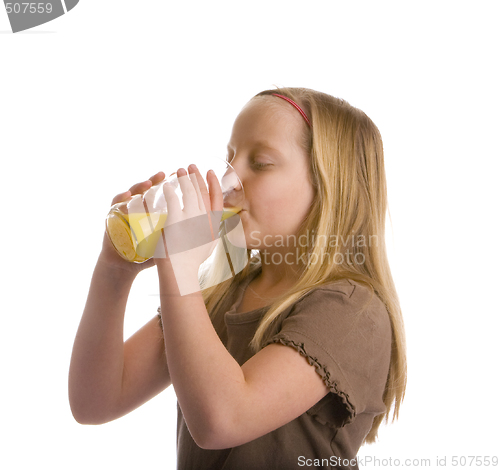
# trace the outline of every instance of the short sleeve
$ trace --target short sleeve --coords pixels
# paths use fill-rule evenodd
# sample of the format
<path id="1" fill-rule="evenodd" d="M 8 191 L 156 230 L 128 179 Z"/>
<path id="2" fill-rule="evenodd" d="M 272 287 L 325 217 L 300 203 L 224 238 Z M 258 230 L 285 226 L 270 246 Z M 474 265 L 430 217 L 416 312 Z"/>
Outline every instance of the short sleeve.
<path id="1" fill-rule="evenodd" d="M 386 383 L 390 358 L 391 338 L 391 329 L 387 310 L 378 297 L 366 287 L 352 281 L 345 280 L 314 289 L 295 304 L 281 324 L 279 331 L 264 344 L 280 343 L 294 348 L 312 364 L 331 392 L 307 412 L 323 423 L 337 428 L 351 423 L 358 413 L 367 412 L 378 414 L 386 410 L 382 399 Z"/>

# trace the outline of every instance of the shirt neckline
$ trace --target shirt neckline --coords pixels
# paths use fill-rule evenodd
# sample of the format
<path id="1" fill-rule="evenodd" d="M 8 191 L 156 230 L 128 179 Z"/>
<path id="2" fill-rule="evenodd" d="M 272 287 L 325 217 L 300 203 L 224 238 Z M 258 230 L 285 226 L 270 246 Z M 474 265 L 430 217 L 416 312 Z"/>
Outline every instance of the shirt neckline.
<path id="1" fill-rule="evenodd" d="M 262 316 L 264 310 L 270 306 L 261 307 L 247 312 L 236 312 L 236 310 L 242 302 L 244 292 L 250 283 L 262 270 L 262 266 L 260 266 L 254 273 L 248 276 L 245 280 L 241 282 L 240 286 L 237 288 L 238 294 L 230 309 L 226 312 L 224 317 L 226 324 L 236 324 L 252 322 L 258 319 Z"/>

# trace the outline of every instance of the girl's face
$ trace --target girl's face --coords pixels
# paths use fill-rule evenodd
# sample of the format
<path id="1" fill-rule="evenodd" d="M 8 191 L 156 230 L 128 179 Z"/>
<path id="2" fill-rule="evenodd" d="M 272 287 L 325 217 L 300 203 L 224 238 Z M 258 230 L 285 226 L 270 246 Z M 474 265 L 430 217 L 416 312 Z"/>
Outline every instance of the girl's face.
<path id="1" fill-rule="evenodd" d="M 309 157 L 300 144 L 306 124 L 301 115 L 287 102 L 277 97 L 264 96 L 252 99 L 243 109 L 235 121 L 228 147 L 228 160 L 236 171 L 243 185 L 245 196 L 240 214 L 245 235 L 247 248 L 269 251 L 290 251 L 286 247 L 288 235 L 295 235 L 301 223 L 307 215 L 313 201 L 314 191 L 309 176 Z M 288 239 L 289 247 L 298 246 L 298 242 L 293 236 Z"/>

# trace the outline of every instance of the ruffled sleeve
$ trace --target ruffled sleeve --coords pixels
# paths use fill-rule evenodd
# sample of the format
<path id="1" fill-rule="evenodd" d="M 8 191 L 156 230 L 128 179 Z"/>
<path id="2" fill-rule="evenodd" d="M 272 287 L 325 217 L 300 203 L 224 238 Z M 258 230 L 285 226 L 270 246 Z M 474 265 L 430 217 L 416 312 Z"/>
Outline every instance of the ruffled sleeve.
<path id="1" fill-rule="evenodd" d="M 323 399 L 307 412 L 323 424 L 338 428 L 353 421 L 357 414 L 367 412 L 378 414 L 386 410 L 382 399 L 389 367 L 391 343 L 391 330 L 389 318 L 386 308 L 379 298 L 366 287 L 353 281 L 343 280 L 313 290 L 296 303 L 288 315 L 282 322 L 279 331 L 264 344 L 279 343 L 293 348 L 307 359 L 321 377 L 330 391 Z"/>

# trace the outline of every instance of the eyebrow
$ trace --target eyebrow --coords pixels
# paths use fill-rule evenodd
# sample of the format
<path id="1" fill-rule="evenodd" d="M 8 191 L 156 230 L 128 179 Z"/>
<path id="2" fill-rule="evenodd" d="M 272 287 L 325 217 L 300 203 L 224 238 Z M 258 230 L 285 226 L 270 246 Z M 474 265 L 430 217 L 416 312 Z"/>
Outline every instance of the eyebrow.
<path id="1" fill-rule="evenodd" d="M 264 141 L 257 141 L 254 145 L 255 148 L 263 149 L 265 150 L 269 150 L 278 156 L 278 157 L 283 158 L 283 156 L 281 152 L 280 152 L 275 148 L 271 146 L 268 142 Z M 228 152 L 231 148 L 229 144 L 228 143 L 227 147 Z"/>

